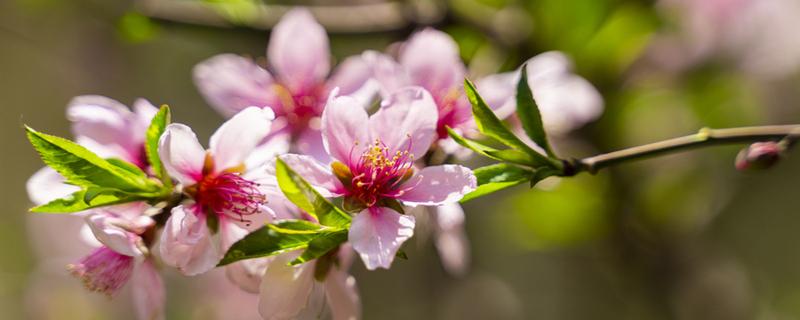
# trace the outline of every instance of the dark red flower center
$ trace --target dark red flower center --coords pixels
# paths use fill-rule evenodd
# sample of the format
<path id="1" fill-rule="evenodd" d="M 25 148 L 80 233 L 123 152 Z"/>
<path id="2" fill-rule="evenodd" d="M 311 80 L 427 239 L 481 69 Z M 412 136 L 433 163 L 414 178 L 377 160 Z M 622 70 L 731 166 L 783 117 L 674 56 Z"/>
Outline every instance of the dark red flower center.
<path id="1" fill-rule="evenodd" d="M 229 172 L 223 172 L 215 174 L 207 174 L 196 186 L 196 190 L 194 196 L 196 202 L 206 211 L 212 211 L 221 217 L 224 216 L 231 217 L 243 222 L 250 222 L 243 217 L 261 212 L 261 207 L 267 200 L 265 195 L 258 189 L 259 184 L 241 177 L 239 173 Z"/>

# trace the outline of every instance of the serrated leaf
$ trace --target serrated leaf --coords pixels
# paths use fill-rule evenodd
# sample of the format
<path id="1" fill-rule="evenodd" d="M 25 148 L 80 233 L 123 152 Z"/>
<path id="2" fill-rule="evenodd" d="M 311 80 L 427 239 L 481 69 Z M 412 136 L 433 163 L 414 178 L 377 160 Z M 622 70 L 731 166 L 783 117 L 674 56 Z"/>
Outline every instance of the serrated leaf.
<path id="1" fill-rule="evenodd" d="M 326 228 L 308 221 L 300 220 L 286 220 L 267 225 L 252 232 L 232 245 L 217 266 L 223 266 L 240 260 L 270 256 L 294 250 L 302 249 L 307 247 L 309 242 L 321 234 Z"/>
<path id="2" fill-rule="evenodd" d="M 67 183 L 84 187 L 112 188 L 129 193 L 153 193 L 159 190 L 160 186 L 146 178 L 119 167 L 105 160 L 83 147 L 69 140 L 39 132 L 26 126 L 27 136 L 33 146 L 39 153 L 44 162 L 65 177 Z"/>
<path id="3" fill-rule="evenodd" d="M 171 188 L 172 182 L 163 165 L 158 152 L 158 143 L 160 138 L 164 132 L 166 127 L 170 122 L 171 115 L 169 107 L 167 105 L 163 105 L 152 119 L 146 133 L 145 148 L 146 156 L 154 174 L 160 179 L 166 188 Z"/>
<path id="4" fill-rule="evenodd" d="M 548 141 L 540 111 L 535 101 L 530 87 L 527 80 L 527 63 L 521 67 L 521 76 L 517 85 L 516 98 L 516 109 L 518 118 L 519 118 L 523 128 L 529 138 L 539 146 L 546 151 L 547 155 L 552 158 L 557 158 Z"/>
<path id="5" fill-rule="evenodd" d="M 478 187 L 473 191 L 463 197 L 459 202 L 463 203 L 482 196 L 517 185 L 530 180 L 534 177 L 536 172 L 520 167 L 502 163 L 483 167 L 472 170 L 478 181 Z"/>
<path id="6" fill-rule="evenodd" d="M 348 237 L 348 229 L 341 229 L 334 231 L 327 231 L 323 232 L 318 236 L 309 242 L 305 251 L 297 258 L 290 262 L 290 265 L 296 265 L 304 263 L 320 257 L 347 241 Z"/>
<path id="7" fill-rule="evenodd" d="M 286 164 L 279 157 L 276 162 L 276 177 L 278 181 L 280 189 L 289 200 L 300 208 L 316 218 L 322 225 L 336 227 L 345 227 L 350 223 L 351 219 L 350 215 L 337 207 L 319 194 L 313 187 Z"/>
<path id="8" fill-rule="evenodd" d="M 97 194 L 93 196 L 87 201 L 86 192 L 88 191 L 85 189 L 76 192 L 66 197 L 54 200 L 50 202 L 30 209 L 31 212 L 40 213 L 72 213 L 94 208 L 142 200 L 140 198 L 128 195 L 110 194 Z"/>
<path id="9" fill-rule="evenodd" d="M 494 113 L 480 96 L 471 81 L 465 79 L 465 91 L 469 100 L 472 105 L 472 112 L 479 131 L 488 137 L 492 138 L 514 149 L 519 150 L 529 155 L 532 162 L 528 164 L 534 167 L 545 166 L 551 166 L 555 164 L 547 157 L 538 153 L 518 138 Z"/>

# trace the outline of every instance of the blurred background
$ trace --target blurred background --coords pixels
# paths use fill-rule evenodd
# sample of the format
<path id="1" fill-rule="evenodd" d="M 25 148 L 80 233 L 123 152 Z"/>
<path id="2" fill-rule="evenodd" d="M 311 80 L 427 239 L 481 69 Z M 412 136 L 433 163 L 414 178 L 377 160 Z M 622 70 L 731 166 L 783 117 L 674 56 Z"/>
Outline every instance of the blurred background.
<path id="1" fill-rule="evenodd" d="M 134 317 L 126 291 L 113 300 L 86 291 L 63 267 L 86 253 L 76 233 L 80 218 L 26 213 L 31 204 L 24 189 L 26 179 L 43 165 L 23 135 L 22 123 L 56 135 L 71 136 L 63 108 L 72 96 L 99 93 L 129 104 L 138 96 L 172 106 L 174 120 L 192 125 L 204 142 L 223 119 L 202 100 L 191 80 L 191 67 L 210 56 L 228 52 L 263 58 L 270 28 L 291 5 L 308 5 L 330 34 L 332 51 L 337 60 L 367 49 L 382 50 L 425 26 L 434 26 L 454 36 L 473 77 L 509 70 L 544 50 L 562 50 L 575 61 L 575 71 L 599 88 L 607 107 L 597 121 L 553 140 L 561 155 L 579 157 L 690 133 L 704 126 L 718 127 L 798 123 L 800 90 L 800 0 L 479 0 L 343 1 L 177 0 L 1 0 L 0 5 L 0 126 L 2 142 L 0 200 L 4 205 L 0 223 L 0 308 L 4 319 L 126 319 Z M 532 190 L 522 185 L 465 205 L 472 260 L 468 274 L 457 278 L 444 272 L 424 227 L 418 225 L 417 236 L 405 246 L 410 260 L 396 261 L 390 271 L 367 272 L 359 262 L 353 268 L 368 319 L 800 319 L 800 163 L 791 154 L 772 170 L 756 173 L 737 173 L 732 165 L 738 147 L 720 147 L 619 166 L 593 176 L 585 174 L 571 180 L 548 179 Z M 191 279 L 168 271 L 167 319 L 246 319 L 256 316 L 254 297 L 237 291 L 218 272 Z M 485 163 L 475 158 L 467 164 L 476 167 Z"/>

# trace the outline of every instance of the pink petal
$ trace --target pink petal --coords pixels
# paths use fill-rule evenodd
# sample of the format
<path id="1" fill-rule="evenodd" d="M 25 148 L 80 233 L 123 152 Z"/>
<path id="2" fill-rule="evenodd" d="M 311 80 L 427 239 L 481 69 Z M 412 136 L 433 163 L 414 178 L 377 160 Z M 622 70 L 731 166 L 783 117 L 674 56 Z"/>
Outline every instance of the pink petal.
<path id="1" fill-rule="evenodd" d="M 225 272 L 229 280 L 247 292 L 258 293 L 262 277 L 270 260 L 269 258 L 252 259 L 244 260 L 225 266 Z M 226 251 L 237 241 L 241 239 L 249 233 L 249 231 L 223 219 L 220 224 L 220 235 L 222 244 L 222 248 Z M 263 227 L 263 224 L 258 225 Z"/>
<path id="2" fill-rule="evenodd" d="M 389 269 L 397 251 L 403 243 L 413 235 L 415 221 L 413 217 L 408 215 L 402 215 L 388 208 L 382 207 L 373 207 L 359 213 L 353 220 L 349 233 L 349 239 L 355 251 L 359 253 L 367 269 L 372 270 L 379 268 Z"/>
<path id="3" fill-rule="evenodd" d="M 134 113 L 136 116 L 136 126 L 140 127 L 141 132 L 145 132 L 151 123 L 152 119 L 156 114 L 159 110 L 159 108 L 155 106 L 150 102 L 147 99 L 139 98 L 134 101 L 132 106 Z M 145 138 L 143 135 L 141 138 L 141 142 L 144 143 Z"/>
<path id="4" fill-rule="evenodd" d="M 283 83 L 293 92 L 305 91 L 322 82 L 330 71 L 330 56 L 329 41 L 325 29 L 317 22 L 309 11 L 305 9 L 293 9 L 284 15 L 280 22 L 275 26 L 272 32 L 267 54 L 270 63 Z"/>
<path id="5" fill-rule="evenodd" d="M 302 131 L 296 138 L 295 147 L 297 151 L 310 156 L 322 163 L 331 163 L 331 157 L 326 150 L 323 142 L 321 129 L 308 128 Z"/>
<path id="6" fill-rule="evenodd" d="M 413 84 L 406 70 L 390 56 L 376 51 L 365 51 L 361 56 L 362 60 L 370 67 L 372 76 L 380 85 L 380 92 L 382 97 L 387 97 L 392 93 L 402 88 Z"/>
<path id="7" fill-rule="evenodd" d="M 361 55 L 357 55 L 348 57 L 338 65 L 333 74 L 327 83 L 329 87 L 334 88 L 338 87 L 341 93 L 345 95 L 358 91 L 372 76 L 371 66 L 365 61 Z"/>
<path id="8" fill-rule="evenodd" d="M 469 246 L 464 227 L 464 211 L 458 203 L 448 203 L 435 208 L 435 214 L 437 230 L 435 237 L 435 244 L 445 270 L 454 275 L 463 275 L 466 271 L 469 260 Z"/>
<path id="9" fill-rule="evenodd" d="M 363 146 L 371 143 L 369 138 L 367 126 L 368 118 L 366 111 L 362 108 L 358 107 L 358 101 L 348 96 L 344 96 L 336 97 L 336 92 L 333 92 L 327 103 L 322 115 L 322 137 L 324 146 L 330 156 L 334 159 L 348 164 L 359 157 Z"/>
<path id="10" fill-rule="evenodd" d="M 194 67 L 193 74 L 195 84 L 208 103 L 224 116 L 230 117 L 247 107 L 252 106 L 262 107 L 267 106 L 275 106 L 277 99 L 270 88 L 275 83 L 269 72 L 256 64 L 250 59 L 232 54 L 221 54 L 204 61 Z"/>
<path id="11" fill-rule="evenodd" d="M 493 109 L 498 117 L 503 119 L 511 115 L 515 111 L 516 105 L 515 101 L 516 87 L 519 77 L 519 72 L 506 72 L 508 73 L 495 74 L 484 77 L 476 82 L 477 89 L 481 96 L 489 107 Z"/>
<path id="12" fill-rule="evenodd" d="M 209 149 L 214 160 L 214 171 L 219 172 L 231 168 L 243 165 L 245 161 L 267 135 L 270 131 L 271 123 L 275 116 L 273 112 L 270 108 L 249 107 L 243 110 L 221 125 L 211 137 L 210 140 Z"/>
<path id="13" fill-rule="evenodd" d="M 263 319 L 275 320 L 292 319 L 298 319 L 301 313 L 309 312 L 305 309 L 312 309 L 321 310 L 323 306 L 309 305 L 309 302 L 316 301 L 312 296 L 320 296 L 324 293 L 322 286 L 316 282 L 313 275 L 315 263 L 308 263 L 296 266 L 289 266 L 288 263 L 296 256 L 291 254 L 285 254 L 277 257 L 264 274 L 261 284 L 259 302 L 259 312 Z"/>
<path id="14" fill-rule="evenodd" d="M 311 157 L 304 155 L 289 154 L 280 156 L 280 159 L 286 163 L 290 168 L 303 178 L 310 184 L 324 197 L 332 197 L 338 194 L 343 188 L 338 179 L 332 174 L 328 168 L 322 165 Z"/>
<path id="15" fill-rule="evenodd" d="M 333 319 L 342 320 L 355 320 L 361 318 L 361 304 L 356 284 L 355 278 L 340 270 L 332 270 L 328 275 L 325 281 L 325 291 L 329 307 L 330 307 Z"/>
<path id="16" fill-rule="evenodd" d="M 92 214 L 86 218 L 87 225 L 91 228 L 93 234 L 99 242 L 118 253 L 129 256 L 142 256 L 144 253 L 141 248 L 145 246 L 138 235 L 122 228 L 115 222 L 119 221 L 121 225 L 125 223 L 122 219 L 103 214 Z"/>
<path id="17" fill-rule="evenodd" d="M 138 319 L 143 320 L 156 320 L 165 318 L 164 313 L 165 309 L 166 295 L 164 283 L 160 275 L 150 259 L 146 259 L 135 268 L 132 280 L 132 292 L 136 314 Z"/>
<path id="18" fill-rule="evenodd" d="M 69 103 L 67 109 L 67 117 L 73 124 L 72 129 L 78 143 L 88 148 L 102 157 L 113 157 L 131 161 L 137 160 L 131 158 L 131 154 L 138 154 L 143 136 L 144 132 L 132 122 L 135 116 L 126 106 L 115 100 L 101 96 L 79 96 L 72 99 Z"/>
<path id="19" fill-rule="evenodd" d="M 423 157 L 436 137 L 437 113 L 437 107 L 429 93 L 420 87 L 407 87 L 392 94 L 382 103 L 382 107 L 370 118 L 369 125 L 371 140 L 380 139 L 391 151 L 404 151 L 410 148 L 409 152 L 419 159 Z"/>
<path id="20" fill-rule="evenodd" d="M 205 159 L 205 151 L 198 141 L 196 135 L 188 126 L 181 124 L 169 124 L 159 141 L 159 154 L 164 165 L 168 173 L 182 183 L 186 185 L 191 185 L 197 182 L 201 177 Z"/>
<path id="21" fill-rule="evenodd" d="M 465 67 L 461 60 L 457 43 L 446 33 L 429 28 L 412 35 L 402 49 L 399 59 L 400 63 L 407 69 L 414 84 L 422 86 L 430 91 L 432 95 L 440 96 L 455 88 L 459 88 L 465 76 Z"/>
<path id="22" fill-rule="evenodd" d="M 398 197 L 405 205 L 438 205 L 455 202 L 459 200 L 466 194 L 474 190 L 477 186 L 477 182 L 476 178 L 470 169 L 459 165 L 442 165 L 436 166 L 426 167 L 419 171 L 416 176 L 405 184 L 416 184 L 413 188 L 402 195 Z"/>
<path id="23" fill-rule="evenodd" d="M 213 269 L 221 258 L 220 251 L 212 240 L 212 236 L 206 224 L 206 219 L 204 215 L 193 212 L 195 208 L 190 208 L 180 205 L 173 209 L 161 235 L 159 246 L 161 257 L 164 263 L 178 269 L 185 275 L 196 275 Z"/>
<path id="24" fill-rule="evenodd" d="M 26 190 L 31 201 L 36 205 L 41 205 L 56 199 L 65 197 L 75 192 L 80 190 L 80 188 L 63 183 L 66 179 L 50 167 L 44 167 L 33 174 L 26 183 Z"/>

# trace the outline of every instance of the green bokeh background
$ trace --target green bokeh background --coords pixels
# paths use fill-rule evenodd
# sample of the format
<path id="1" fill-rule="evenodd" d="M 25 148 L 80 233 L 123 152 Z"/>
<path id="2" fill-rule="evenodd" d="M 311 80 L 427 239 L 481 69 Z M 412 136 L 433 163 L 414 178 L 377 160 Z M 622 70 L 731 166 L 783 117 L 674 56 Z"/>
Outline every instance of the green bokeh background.
<path id="1" fill-rule="evenodd" d="M 800 163 L 792 153 L 773 170 L 745 174 L 732 169 L 737 147 L 721 147 L 625 165 L 594 175 L 584 175 L 568 180 L 549 179 L 533 190 L 522 186 L 465 205 L 472 258 L 470 272 L 461 278 L 445 274 L 423 226 L 407 245 L 408 261 L 397 261 L 391 270 L 368 272 L 357 262 L 353 270 L 359 284 L 366 319 L 800 319 Z M 26 179 L 43 165 L 23 136 L 22 123 L 53 134 L 70 136 L 63 109 L 73 95 L 102 94 L 130 104 L 137 96 L 172 106 L 174 120 L 192 125 L 203 142 L 223 120 L 200 98 L 191 81 L 191 67 L 214 54 L 229 52 L 263 57 L 269 32 L 241 26 L 224 28 L 150 19 L 140 14 L 132 1 L 72 0 L 5 0 L 0 3 L 0 126 L 2 141 L 0 200 L 5 206 L 0 219 L 0 308 L 3 319 L 132 319 L 132 308 L 125 294 L 112 301 L 84 291 L 63 269 L 41 270 L 57 259 L 37 254 L 41 249 L 80 241 L 77 235 L 60 238 L 31 226 L 45 219 L 65 219 L 25 213 L 30 204 L 24 188 Z M 578 157 L 693 132 L 701 127 L 796 123 L 800 120 L 798 71 L 768 82 L 744 73 L 724 59 L 711 58 L 678 73 L 649 65 L 645 53 L 654 36 L 674 28 L 673 22 L 658 12 L 651 1 L 596 0 L 486 1 L 487 0 L 414 1 L 447 8 L 443 19 L 434 25 L 455 36 L 474 74 L 511 70 L 529 57 L 547 50 L 564 50 L 576 61 L 576 70 L 599 88 L 606 100 L 606 111 L 598 121 L 554 142 L 562 154 Z M 230 300 L 195 285 L 199 280 L 168 272 L 168 319 L 212 319 L 214 304 Z M 337 60 L 368 48 L 380 50 L 423 26 L 415 23 L 391 32 L 332 33 L 331 46 Z M 230 18 L 246 17 L 251 1 L 241 0 L 226 9 Z M 474 158 L 468 165 L 477 166 L 488 162 Z M 500 13 L 509 19 L 488 19 Z"/>

